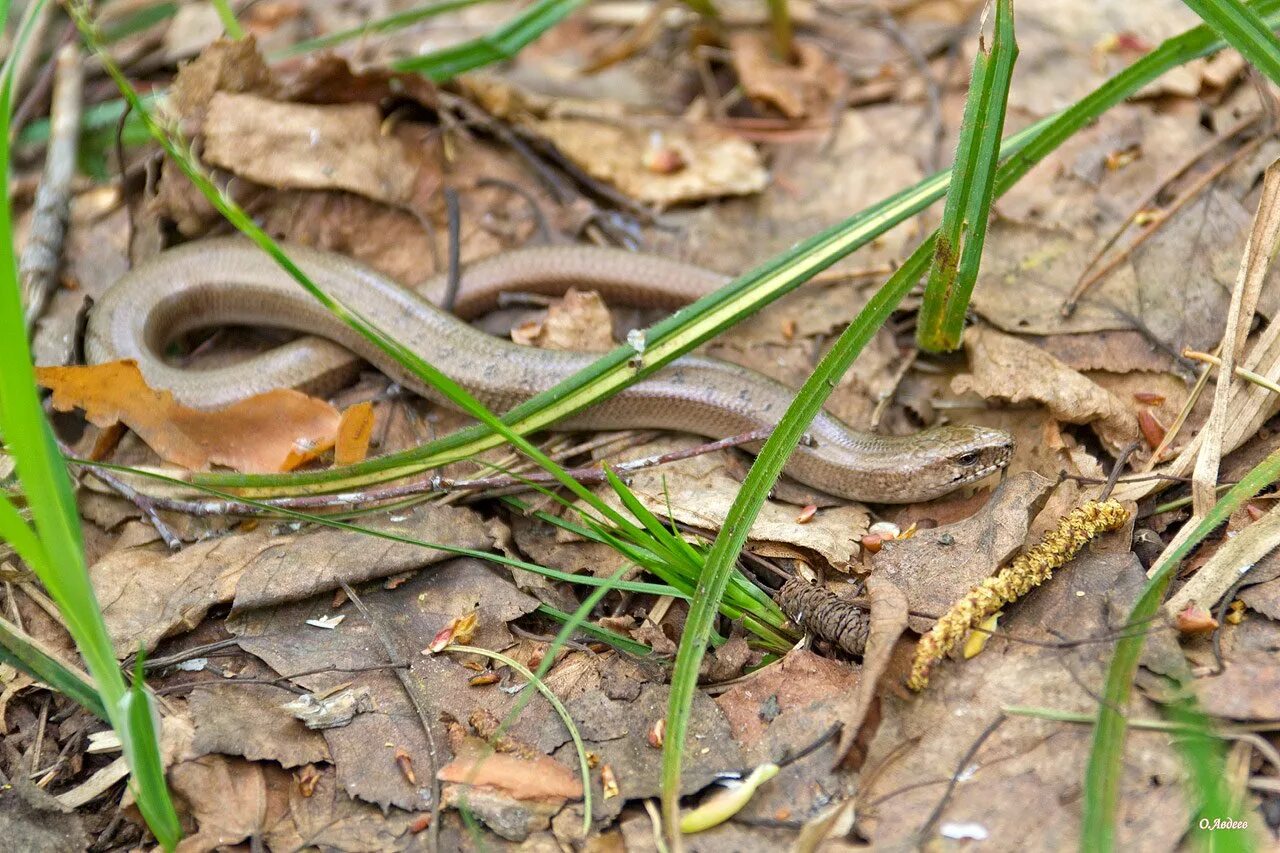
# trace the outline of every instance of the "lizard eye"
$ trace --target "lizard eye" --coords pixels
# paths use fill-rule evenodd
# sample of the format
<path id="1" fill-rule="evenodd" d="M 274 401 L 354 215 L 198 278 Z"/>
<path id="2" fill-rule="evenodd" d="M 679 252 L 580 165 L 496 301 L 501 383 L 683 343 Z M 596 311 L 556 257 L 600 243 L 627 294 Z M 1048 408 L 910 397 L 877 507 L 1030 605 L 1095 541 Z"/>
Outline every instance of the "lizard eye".
<path id="1" fill-rule="evenodd" d="M 980 458 L 980 454 L 976 451 L 970 451 L 956 457 L 956 462 L 962 466 L 969 467 L 977 464 Z"/>

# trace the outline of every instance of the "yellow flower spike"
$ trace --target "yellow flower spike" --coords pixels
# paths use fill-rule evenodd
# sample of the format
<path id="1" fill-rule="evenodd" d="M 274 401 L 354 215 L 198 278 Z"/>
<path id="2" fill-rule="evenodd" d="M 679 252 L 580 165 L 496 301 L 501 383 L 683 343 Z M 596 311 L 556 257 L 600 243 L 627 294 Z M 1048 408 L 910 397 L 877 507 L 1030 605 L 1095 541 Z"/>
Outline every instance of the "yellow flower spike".
<path id="1" fill-rule="evenodd" d="M 682 815 L 679 830 L 687 835 L 712 828 L 724 822 L 739 812 L 750 800 L 760 785 L 777 775 L 780 769 L 778 765 L 771 763 L 764 763 L 755 768 L 744 780 L 734 782 L 709 797 L 702 804 Z"/>
<path id="2" fill-rule="evenodd" d="M 965 638 L 966 634 L 1004 606 L 1014 602 L 1051 577 L 1052 573 L 1075 557 L 1094 536 L 1121 528 L 1128 521 L 1129 513 L 1117 500 L 1089 501 L 1062 517 L 1057 528 L 1046 533 L 1040 542 L 993 576 L 985 579 L 951 607 L 918 642 L 907 685 L 914 691 L 921 691 L 927 686 L 931 669 Z"/>

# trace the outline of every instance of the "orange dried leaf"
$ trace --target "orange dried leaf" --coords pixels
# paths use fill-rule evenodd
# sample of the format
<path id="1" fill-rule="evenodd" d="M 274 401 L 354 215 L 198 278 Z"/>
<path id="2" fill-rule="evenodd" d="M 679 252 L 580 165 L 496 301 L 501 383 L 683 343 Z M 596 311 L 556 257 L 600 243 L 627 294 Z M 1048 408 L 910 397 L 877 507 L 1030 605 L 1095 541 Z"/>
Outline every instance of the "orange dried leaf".
<path id="1" fill-rule="evenodd" d="M 805 506 L 795 519 L 797 524 L 805 524 L 812 520 L 818 511 L 817 505 L 811 504 Z"/>
<path id="2" fill-rule="evenodd" d="M 327 403 L 290 389 L 278 389 L 254 396 L 218 410 L 196 410 L 180 404 L 167 392 L 150 389 L 132 359 L 89 366 L 36 368 L 37 383 L 51 390 L 53 407 L 61 412 L 81 408 L 89 421 L 104 429 L 123 422 L 165 460 L 192 470 L 204 470 L 215 464 L 245 472 L 266 473 L 289 470 L 334 446 L 339 420 L 338 412 Z"/>
<path id="3" fill-rule="evenodd" d="M 580 800 L 584 791 L 578 777 L 566 766 L 548 756 L 540 755 L 531 759 L 519 757 L 511 753 L 495 753 L 487 755 L 461 756 L 440 769 L 436 776 L 443 782 L 495 788 L 519 800 Z"/>
<path id="4" fill-rule="evenodd" d="M 343 411 L 338 430 L 335 451 L 335 465 L 349 465 L 361 462 L 366 459 L 373 432 L 374 420 L 373 402 L 365 401 L 352 406 Z"/>
<path id="5" fill-rule="evenodd" d="M 1182 611 L 1178 613 L 1175 621 L 1177 630 L 1181 633 L 1186 634 L 1208 633 L 1213 631 L 1218 627 L 1218 623 L 1206 608 L 1195 605 L 1190 605 Z"/>

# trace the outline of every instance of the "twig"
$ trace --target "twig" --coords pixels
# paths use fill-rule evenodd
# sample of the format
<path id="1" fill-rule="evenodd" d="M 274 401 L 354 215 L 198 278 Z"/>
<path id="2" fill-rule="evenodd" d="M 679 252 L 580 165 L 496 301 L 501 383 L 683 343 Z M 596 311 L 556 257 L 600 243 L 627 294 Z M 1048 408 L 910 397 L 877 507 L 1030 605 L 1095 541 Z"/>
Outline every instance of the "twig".
<path id="1" fill-rule="evenodd" d="M 431 821 L 429 828 L 428 850 L 439 851 L 440 818 L 442 793 L 438 772 L 441 766 L 433 725 L 429 698 L 414 680 L 409 668 L 396 666 L 396 674 L 415 709 L 425 732 L 428 744 L 432 790 Z M 398 659 L 394 641 L 382 620 L 369 610 L 354 590 L 346 581 L 342 579 L 341 587 L 348 597 L 376 632 L 390 662 L 394 664 Z"/>
<path id="2" fill-rule="evenodd" d="M 69 43 L 58 50 L 56 65 L 56 82 L 51 112 L 51 133 L 42 180 L 37 191 L 29 236 L 21 258 L 20 271 L 25 307 L 25 324 L 29 335 L 54 292 L 69 217 L 71 182 L 75 173 L 83 94 L 83 66 L 78 45 Z"/>
<path id="3" fill-rule="evenodd" d="M 182 541 L 159 515 L 157 510 L 168 509 L 166 499 L 147 495 L 140 492 L 109 471 L 95 466 L 91 474 L 142 511 L 166 545 L 174 552 L 182 548 Z"/>
<path id="4" fill-rule="evenodd" d="M 987 739 L 991 737 L 1008 718 L 1002 711 L 982 732 L 962 757 L 949 780 L 945 791 L 925 822 L 917 833 L 917 838 L 922 840 L 928 837 L 933 827 L 940 818 L 962 775 Z"/>
<path id="5" fill-rule="evenodd" d="M 1280 394 L 1280 385 L 1263 376 L 1238 365 L 1234 367 L 1234 375 L 1277 394 Z M 1212 354 L 1188 349 L 1184 349 L 1182 353 L 1183 357 L 1197 361 L 1220 368 L 1222 367 L 1222 359 Z"/>
<path id="6" fill-rule="evenodd" d="M 1249 573 L 1247 570 L 1238 577 L 1219 603 L 1212 639 L 1212 649 L 1215 661 L 1215 668 L 1205 677 L 1212 677 L 1220 674 L 1225 671 L 1225 662 L 1222 654 L 1221 645 L 1222 628 L 1228 608 L 1240 590 L 1246 583 Z"/>
<path id="7" fill-rule="evenodd" d="M 453 313 L 461 281 L 461 232 L 459 202 L 457 191 L 449 187 L 443 192 L 446 204 L 448 225 L 448 252 L 445 290 L 440 306 L 445 312 Z"/>
<path id="8" fill-rule="evenodd" d="M 328 495 L 311 495 L 267 499 L 254 504 L 233 500 L 186 499 L 143 495 L 109 474 L 105 467 L 88 460 L 77 460 L 76 464 L 88 469 L 114 489 L 127 488 L 131 494 L 120 493 L 137 503 L 137 498 L 145 499 L 144 511 L 162 509 L 200 517 L 229 515 L 260 516 L 271 514 L 264 507 L 297 510 L 344 508 L 432 494 L 514 487 L 555 486 L 559 481 L 540 471 L 526 475 L 509 474 L 466 480 L 450 480 L 435 476 L 414 479 L 406 483 L 377 487 L 363 491 Z M 735 446 L 765 440 L 771 431 L 766 428 L 681 450 L 649 456 L 610 466 L 611 471 L 621 476 L 639 470 L 686 459 Z M 607 482 L 604 467 L 593 466 L 567 469 L 568 475 L 587 486 Z"/>
<path id="9" fill-rule="evenodd" d="M 476 188 L 486 188 L 491 187 L 505 190 L 524 199 L 529 206 L 537 230 L 538 238 L 543 244 L 549 244 L 553 242 L 553 231 L 538 200 L 531 191 L 512 182 L 502 179 L 490 177 L 484 177 L 477 180 L 475 184 Z"/>
<path id="10" fill-rule="evenodd" d="M 1114 463 L 1098 499 L 1100 501 L 1106 501 L 1110 496 L 1128 459 L 1136 450 L 1139 444 L 1136 440 L 1131 442 L 1122 448 Z"/>
<path id="11" fill-rule="evenodd" d="M 24 44 L 15 46 L 22 50 L 16 58 L 12 81 L 12 93 L 15 98 L 22 94 L 26 87 L 36 62 L 42 52 L 42 47 L 56 4 L 50 2 L 42 3 L 38 10 L 34 10 L 29 5 L 28 12 L 37 15 L 31 26 L 28 38 Z M 21 32 L 26 21 L 24 16 L 24 20 L 19 24 L 17 32 Z M 19 126 L 15 125 L 10 128 L 11 134 L 16 134 Z"/>

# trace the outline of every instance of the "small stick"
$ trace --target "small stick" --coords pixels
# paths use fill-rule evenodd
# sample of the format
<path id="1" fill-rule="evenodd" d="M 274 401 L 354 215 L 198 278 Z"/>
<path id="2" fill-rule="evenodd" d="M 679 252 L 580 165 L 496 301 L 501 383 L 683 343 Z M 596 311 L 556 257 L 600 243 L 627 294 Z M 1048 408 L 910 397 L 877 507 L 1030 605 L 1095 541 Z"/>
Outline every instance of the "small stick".
<path id="1" fill-rule="evenodd" d="M 1263 376 L 1238 365 L 1234 367 L 1234 375 L 1277 394 L 1280 394 L 1280 385 Z M 1182 353 L 1183 357 L 1218 367 L 1222 366 L 1222 360 L 1217 356 L 1207 353 L 1188 349 L 1184 349 Z"/>
<path id="2" fill-rule="evenodd" d="M 182 548 L 182 541 L 158 515 L 158 509 L 167 509 L 164 499 L 149 496 L 140 492 L 106 470 L 96 468 L 92 471 L 94 476 L 141 510 L 165 543 L 173 552 Z"/>
<path id="3" fill-rule="evenodd" d="M 20 271 L 25 307 L 25 324 L 29 335 L 56 288 L 58 270 L 70 212 L 70 190 L 75 171 L 82 105 L 83 67 L 78 45 L 69 43 L 58 50 L 56 64 L 56 81 L 51 112 L 51 133 L 42 180 L 36 194 L 30 233 L 21 258 Z"/>
<path id="4" fill-rule="evenodd" d="M 461 230 L 458 192 L 448 187 L 444 192 L 447 211 L 448 227 L 448 242 L 447 281 L 445 291 L 440 308 L 449 313 L 453 313 L 461 282 Z"/>
<path id="5" fill-rule="evenodd" d="M 467 480 L 447 480 L 438 476 L 418 478 L 404 483 L 339 494 L 272 498 L 257 502 L 265 507 L 301 510 L 347 507 L 431 494 L 513 487 L 554 486 L 560 482 L 543 471 L 524 475 L 503 475 Z M 76 464 L 93 471 L 94 475 L 119 492 L 122 485 L 130 494 L 121 493 L 136 503 L 142 498 L 147 504 L 143 511 L 162 509 L 203 517 L 225 515 L 263 516 L 270 512 L 262 506 L 228 499 L 196 500 L 143 495 L 107 473 L 102 467 L 89 460 L 77 460 Z M 748 443 L 766 440 L 771 430 L 764 428 L 690 448 L 646 457 L 610 466 L 614 473 L 620 475 Z M 594 466 L 566 469 L 569 475 L 585 485 L 599 484 L 608 481 L 604 469 Z"/>

